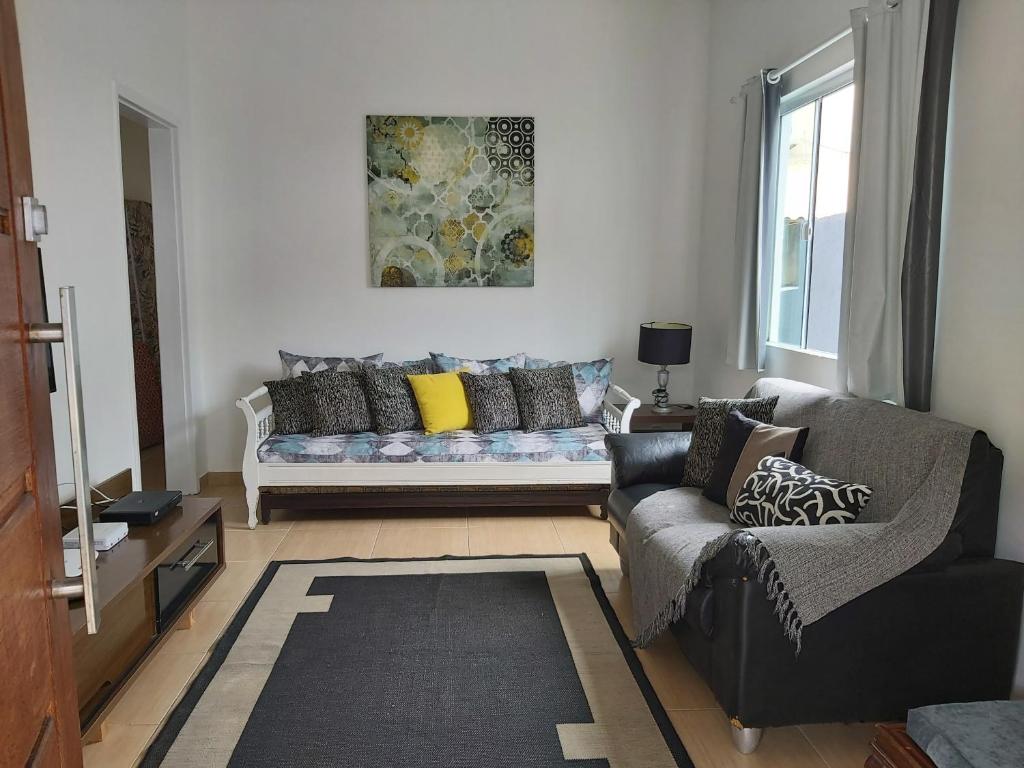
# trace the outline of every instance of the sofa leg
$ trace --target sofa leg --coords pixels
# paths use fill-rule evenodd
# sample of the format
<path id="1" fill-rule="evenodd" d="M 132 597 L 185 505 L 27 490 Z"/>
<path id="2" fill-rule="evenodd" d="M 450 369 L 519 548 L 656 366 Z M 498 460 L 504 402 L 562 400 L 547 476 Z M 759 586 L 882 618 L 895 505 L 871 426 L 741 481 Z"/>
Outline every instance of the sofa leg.
<path id="1" fill-rule="evenodd" d="M 748 728 L 738 727 L 733 721 L 731 731 L 732 738 L 735 749 L 742 754 L 751 754 L 757 749 L 763 734 L 763 729 L 759 728 Z"/>
<path id="2" fill-rule="evenodd" d="M 246 486 L 246 498 L 248 513 L 248 527 L 255 530 L 258 520 L 258 515 L 260 508 L 260 494 L 258 488 L 251 486 Z"/>
<path id="3" fill-rule="evenodd" d="M 261 494 L 258 504 L 258 510 L 260 521 L 265 525 L 269 525 L 271 521 L 271 506 L 263 499 Z"/>

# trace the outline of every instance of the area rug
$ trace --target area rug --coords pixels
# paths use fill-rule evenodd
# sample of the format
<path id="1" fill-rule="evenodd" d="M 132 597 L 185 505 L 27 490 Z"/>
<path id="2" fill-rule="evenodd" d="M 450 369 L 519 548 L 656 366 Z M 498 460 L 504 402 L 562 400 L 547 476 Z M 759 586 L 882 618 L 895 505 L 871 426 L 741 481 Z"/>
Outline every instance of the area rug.
<path id="1" fill-rule="evenodd" d="M 520 556 L 512 557 L 272 562 L 142 760 L 142 767 L 209 768 L 219 767 L 436 766 L 447 768 L 546 768 L 555 766 L 625 768 L 693 767 L 633 651 L 586 556 Z"/>

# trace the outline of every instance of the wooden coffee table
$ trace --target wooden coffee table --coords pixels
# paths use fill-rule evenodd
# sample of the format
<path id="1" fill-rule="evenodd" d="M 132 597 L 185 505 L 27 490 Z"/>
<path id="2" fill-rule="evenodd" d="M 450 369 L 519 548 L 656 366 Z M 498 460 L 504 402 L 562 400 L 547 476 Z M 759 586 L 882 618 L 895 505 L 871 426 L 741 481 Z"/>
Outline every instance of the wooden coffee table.
<path id="1" fill-rule="evenodd" d="M 906 733 L 906 723 L 876 725 L 877 733 L 871 744 L 872 752 L 865 763 L 865 768 L 936 768 L 935 764 Z"/>

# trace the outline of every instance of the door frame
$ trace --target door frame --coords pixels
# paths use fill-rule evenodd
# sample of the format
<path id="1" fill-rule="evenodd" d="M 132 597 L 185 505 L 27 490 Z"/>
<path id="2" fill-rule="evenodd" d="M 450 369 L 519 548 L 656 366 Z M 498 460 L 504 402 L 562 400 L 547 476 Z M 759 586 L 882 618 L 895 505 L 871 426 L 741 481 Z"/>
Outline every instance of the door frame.
<path id="1" fill-rule="evenodd" d="M 149 135 L 151 187 L 154 213 L 153 229 L 156 270 L 166 478 L 167 487 L 188 494 L 198 492 L 199 486 L 197 462 L 190 347 L 187 318 L 186 271 L 185 262 L 179 131 L 180 121 L 170 112 L 129 87 L 114 81 L 112 113 L 116 134 L 120 138 L 120 118 L 125 111 L 147 123 Z M 132 465 L 133 489 L 141 490 L 141 459 L 137 408 L 133 408 L 130 420 L 133 444 Z M 123 201 L 122 156 L 119 139 L 116 156 L 118 177 Z M 131 391 L 135 392 L 134 356 L 128 354 Z M 129 292 L 127 261 L 123 273 L 125 295 Z M 127 237 L 122 227 L 122 252 L 127 254 Z"/>

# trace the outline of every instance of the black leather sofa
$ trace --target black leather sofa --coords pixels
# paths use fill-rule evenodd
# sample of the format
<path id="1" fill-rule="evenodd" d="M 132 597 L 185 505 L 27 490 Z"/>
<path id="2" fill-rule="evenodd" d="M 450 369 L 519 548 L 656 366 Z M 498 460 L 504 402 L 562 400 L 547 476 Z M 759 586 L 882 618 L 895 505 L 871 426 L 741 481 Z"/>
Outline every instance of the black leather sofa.
<path id="1" fill-rule="evenodd" d="M 1006 698 L 1010 694 L 1017 654 L 1024 586 L 1024 564 L 994 558 L 1003 455 L 982 432 L 975 434 L 954 522 L 944 542 L 925 560 L 906 573 L 848 603 L 803 630 L 802 652 L 797 657 L 741 549 L 732 545 L 718 555 L 705 570 L 702 584 L 689 595 L 684 618 L 670 628 L 686 656 L 709 686 L 734 726 L 734 738 L 740 751 L 753 751 L 764 727 L 819 722 L 904 720 L 908 709 L 926 704 Z M 679 484 L 691 439 L 690 433 L 612 434 L 605 439 L 613 461 L 612 487 L 606 506 L 613 542 L 628 574 L 625 535 L 628 517 L 640 499 Z"/>

